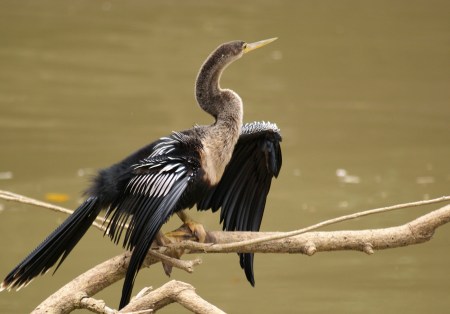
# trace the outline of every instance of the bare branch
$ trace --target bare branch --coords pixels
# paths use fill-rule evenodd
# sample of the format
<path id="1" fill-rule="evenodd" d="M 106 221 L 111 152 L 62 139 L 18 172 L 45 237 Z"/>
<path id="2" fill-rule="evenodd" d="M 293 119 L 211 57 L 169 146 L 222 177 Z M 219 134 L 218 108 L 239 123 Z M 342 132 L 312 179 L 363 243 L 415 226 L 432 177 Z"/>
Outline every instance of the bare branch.
<path id="1" fill-rule="evenodd" d="M 16 202 L 24 204 L 32 205 L 53 210 L 54 211 L 63 213 L 69 215 L 73 213 L 73 210 L 67 209 L 66 208 L 41 201 L 22 195 L 14 193 L 8 191 L 0 190 L 0 199 Z M 92 225 L 101 230 L 105 231 L 103 224 L 104 219 L 100 217 L 97 217 L 96 220 Z"/>
<path id="2" fill-rule="evenodd" d="M 38 306 L 32 313 L 48 313 L 49 309 L 51 309 L 57 313 L 69 313 L 74 310 L 83 307 L 81 303 L 84 298 L 90 297 L 124 277 L 129 260 L 130 254 L 129 252 L 125 252 L 100 264 L 77 277 L 53 294 Z"/>
<path id="3" fill-rule="evenodd" d="M 202 263 L 201 259 L 189 260 L 182 260 L 171 257 L 159 252 L 155 250 L 150 250 L 148 254 L 151 255 L 158 260 L 159 260 L 169 265 L 183 270 L 189 273 L 193 273 L 194 269 L 194 266 L 200 265 Z"/>
<path id="4" fill-rule="evenodd" d="M 227 249 L 242 248 L 246 246 L 290 237 L 302 234 L 322 227 L 327 226 L 341 222 L 358 218 L 365 216 L 386 212 L 409 207 L 413 207 L 449 201 L 450 200 L 450 196 L 442 196 L 442 197 L 429 200 L 425 200 L 414 202 L 373 209 L 343 216 L 321 222 L 308 227 L 288 232 L 277 233 L 264 237 L 259 237 L 220 245 L 214 244 L 203 244 L 192 242 L 187 246 L 181 243 L 174 244 L 173 248 L 184 248 L 200 250 L 207 252 L 222 252 Z"/>
<path id="5" fill-rule="evenodd" d="M 191 285 L 180 281 L 172 280 L 162 286 L 154 291 L 135 298 L 118 313 L 126 313 L 133 312 L 144 309 L 153 309 L 155 312 L 173 302 L 177 302 L 187 309 L 195 313 L 205 314 L 210 313 L 224 313 L 223 311 L 203 299 L 195 293 L 195 288 Z"/>
<path id="6" fill-rule="evenodd" d="M 48 309 L 58 309 L 57 313 L 69 313 L 78 308 L 86 308 L 83 304 L 85 299 L 94 295 L 124 277 L 127 269 L 131 253 L 127 251 L 100 264 L 79 276 L 64 286 L 49 297 L 36 308 L 32 313 L 47 313 Z M 173 265 L 192 273 L 194 266 L 200 264 L 200 260 L 187 261 L 179 260 L 174 264 L 171 258 L 166 257 L 163 261 L 167 261 Z M 160 261 L 159 256 L 163 254 L 153 251 L 147 255 L 142 267 L 148 267 Z"/>
<path id="7" fill-rule="evenodd" d="M 172 244 L 177 247 L 190 250 L 190 253 L 225 253 L 234 252 L 245 253 L 249 252 L 260 253 L 301 253 L 312 256 L 315 252 L 343 250 L 358 250 L 371 254 L 375 250 L 385 249 L 423 243 L 429 241 L 437 228 L 450 221 L 450 204 L 424 215 L 408 223 L 396 227 L 366 230 L 315 232 L 310 232 L 286 238 L 284 232 L 231 232 L 211 231 L 207 233 L 214 245 L 189 241 Z M 229 244 L 251 243 L 244 245 L 229 245 Z M 266 241 L 269 237 L 276 240 Z"/>
<path id="8" fill-rule="evenodd" d="M 87 298 L 82 298 L 80 301 L 80 307 L 81 307 L 90 311 L 97 314 L 113 314 L 117 313 L 117 311 L 106 306 L 105 302 L 103 300 L 99 300 L 92 298 L 91 298 L 85 297 Z"/>

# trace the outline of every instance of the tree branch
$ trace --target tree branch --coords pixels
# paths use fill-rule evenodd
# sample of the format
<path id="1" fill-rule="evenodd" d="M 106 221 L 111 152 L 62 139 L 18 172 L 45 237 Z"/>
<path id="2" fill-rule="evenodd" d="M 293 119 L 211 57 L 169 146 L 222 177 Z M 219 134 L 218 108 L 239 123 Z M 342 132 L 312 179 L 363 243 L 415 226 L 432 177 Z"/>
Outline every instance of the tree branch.
<path id="1" fill-rule="evenodd" d="M 64 213 L 69 215 L 73 213 L 73 211 L 60 206 L 55 205 L 45 202 L 41 201 L 22 195 L 7 191 L 0 190 L 0 199 L 31 205 L 49 209 L 54 211 Z M 95 221 L 92 225 L 99 229 L 104 231 L 106 229 L 102 226 L 104 219 L 98 216 Z"/>
<path id="2" fill-rule="evenodd" d="M 288 232 L 275 233 L 262 237 L 258 237 L 219 245 L 213 244 L 204 244 L 192 242 L 188 245 L 179 243 L 172 246 L 175 248 L 182 247 L 180 248 L 201 250 L 205 252 L 223 252 L 227 249 L 243 248 L 243 247 L 251 245 L 295 236 L 323 227 L 341 222 L 366 216 L 391 211 L 404 208 L 419 206 L 449 201 L 450 200 L 450 196 L 443 196 L 441 197 L 430 200 L 426 200 L 395 205 L 381 208 L 373 209 L 343 216 L 321 222 L 308 227 Z"/>
<path id="3" fill-rule="evenodd" d="M 270 237 L 279 238 L 287 233 L 280 232 L 220 232 L 216 231 L 208 232 L 208 236 L 217 244 L 213 246 L 189 241 L 184 247 L 192 252 L 222 253 L 235 252 L 245 253 L 249 252 L 260 253 L 302 253 L 310 256 L 317 252 L 345 250 L 356 250 L 371 254 L 376 250 L 387 249 L 423 243 L 431 239 L 436 229 L 450 221 L 450 205 L 447 205 L 405 224 L 395 227 L 365 230 L 336 231 L 322 232 L 310 232 L 291 237 L 285 237 L 280 239 L 262 242 L 258 241 L 242 246 L 228 246 L 229 243 L 247 243 L 243 241 L 265 239 Z"/>
<path id="4" fill-rule="evenodd" d="M 386 207 L 344 216 L 333 219 L 305 228 L 289 232 L 233 232 L 211 231 L 207 232 L 208 244 L 189 241 L 185 241 L 173 243 L 161 248 L 153 248 L 148 254 L 143 267 L 147 267 L 160 261 L 173 266 L 192 272 L 195 265 L 199 264 L 200 260 L 189 261 L 176 259 L 165 255 L 164 252 L 171 252 L 175 249 L 185 253 L 227 253 L 234 252 L 245 253 L 249 252 L 258 253 L 302 253 L 310 256 L 318 252 L 344 250 L 355 250 L 371 254 L 376 250 L 392 248 L 422 243 L 430 240 L 437 228 L 450 221 L 450 205 L 444 206 L 405 224 L 395 227 L 365 230 L 314 232 L 306 232 L 316 228 L 354 218 L 401 208 L 441 202 L 450 200 L 449 195 L 433 200 L 416 202 Z M 68 313 L 78 308 L 87 308 L 96 313 L 113 313 L 117 311 L 108 308 L 103 302 L 90 298 L 97 293 L 125 276 L 131 252 L 126 252 L 100 264 L 71 281 L 40 304 L 32 313 L 48 313 L 48 310 L 59 313 Z M 170 303 L 177 302 L 181 304 L 191 311 L 202 313 L 222 313 L 221 310 L 210 304 L 195 294 L 193 287 L 185 283 L 172 281 L 156 290 L 134 299 L 124 310 L 131 311 L 146 309 L 157 310 Z M 0 191 L 0 198 L 42 206 L 39 202 L 30 202 L 30 199 L 7 192 Z"/>
<path id="5" fill-rule="evenodd" d="M 123 308 L 119 313 L 125 313 L 138 311 L 142 309 L 151 309 L 155 312 L 171 303 L 176 302 L 192 312 L 202 314 L 224 313 L 223 311 L 203 299 L 195 293 L 195 288 L 191 285 L 180 281 L 172 280 L 154 291 L 135 298 L 130 303 L 130 304 Z"/>
<path id="6" fill-rule="evenodd" d="M 308 255 L 312 255 L 317 252 L 344 250 L 356 250 L 371 254 L 376 250 L 387 249 L 422 243 L 430 240 L 436 229 L 440 226 L 450 221 L 450 204 L 420 217 L 406 224 L 395 227 L 380 229 L 347 231 L 311 232 L 287 238 L 251 244 L 240 247 L 224 246 L 220 252 L 225 253 L 235 252 L 274 253 L 302 253 Z M 51 296 L 35 309 L 35 313 L 44 313 L 47 308 L 59 308 L 61 313 L 68 313 L 76 308 L 80 307 L 80 299 L 91 296 L 120 279 L 124 276 L 128 265 L 130 253 L 126 252 L 97 266 L 78 277 Z M 277 232 L 232 232 L 210 231 L 207 236 L 217 244 L 212 252 L 218 253 L 219 245 L 254 239 L 265 238 L 269 236 L 279 236 L 285 233 Z M 194 244 L 194 241 L 180 243 L 190 250 L 190 253 L 209 252 L 206 244 Z M 157 262 L 152 254 L 148 254 L 145 264 L 146 267 Z"/>

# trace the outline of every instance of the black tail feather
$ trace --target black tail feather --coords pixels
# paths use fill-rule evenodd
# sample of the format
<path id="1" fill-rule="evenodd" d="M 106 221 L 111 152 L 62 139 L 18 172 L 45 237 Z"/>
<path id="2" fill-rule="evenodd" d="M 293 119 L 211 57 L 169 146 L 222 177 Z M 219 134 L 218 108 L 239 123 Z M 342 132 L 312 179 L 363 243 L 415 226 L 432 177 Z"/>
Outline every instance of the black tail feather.
<path id="1" fill-rule="evenodd" d="M 86 232 L 101 210 L 101 205 L 97 197 L 90 197 L 34 250 L 19 264 L 7 275 L 1 285 L 1 290 L 14 288 L 18 289 L 27 284 L 35 277 L 48 271 L 54 265 L 58 262 L 55 272 L 77 243 Z"/>
<path id="2" fill-rule="evenodd" d="M 252 253 L 239 253 L 240 261 L 240 265 L 242 269 L 244 269 L 245 274 L 248 281 L 254 288 L 255 285 L 254 272 L 253 268 L 254 254 Z"/>

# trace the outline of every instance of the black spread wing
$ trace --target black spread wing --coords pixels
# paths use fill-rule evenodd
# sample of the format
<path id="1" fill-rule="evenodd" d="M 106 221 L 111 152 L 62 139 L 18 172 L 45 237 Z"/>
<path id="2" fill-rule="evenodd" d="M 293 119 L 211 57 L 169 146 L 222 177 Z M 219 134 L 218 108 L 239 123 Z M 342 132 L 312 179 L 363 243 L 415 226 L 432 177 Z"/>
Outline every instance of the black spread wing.
<path id="1" fill-rule="evenodd" d="M 160 144 L 155 145 L 154 151 L 150 156 L 132 167 L 132 175 L 122 194 L 111 206 L 107 213 L 106 217 L 110 219 L 106 233 L 117 243 L 125 230 L 124 241 L 124 248 L 133 249 L 122 292 L 120 308 L 124 307 L 129 301 L 136 276 L 157 233 L 170 216 L 177 210 L 180 202 L 194 174 L 198 168 L 198 161 L 185 155 L 177 156 L 178 144 L 174 137 L 181 135 L 176 133 L 172 137 L 163 139 Z M 123 228 L 128 222 L 128 229 Z"/>
<path id="2" fill-rule="evenodd" d="M 220 219 L 223 224 L 223 229 L 231 231 L 259 231 L 264 211 L 266 200 L 271 184 L 272 178 L 278 176 L 282 162 L 281 147 L 280 149 L 281 136 L 276 125 L 268 122 L 255 122 L 243 125 L 241 134 L 230 161 L 226 168 L 221 180 L 217 186 L 209 191 L 206 195 L 197 205 L 199 210 L 211 209 L 216 212 L 221 207 Z M 248 281 L 253 285 L 255 284 L 253 270 L 253 254 L 239 254 L 241 267 L 245 270 Z"/>

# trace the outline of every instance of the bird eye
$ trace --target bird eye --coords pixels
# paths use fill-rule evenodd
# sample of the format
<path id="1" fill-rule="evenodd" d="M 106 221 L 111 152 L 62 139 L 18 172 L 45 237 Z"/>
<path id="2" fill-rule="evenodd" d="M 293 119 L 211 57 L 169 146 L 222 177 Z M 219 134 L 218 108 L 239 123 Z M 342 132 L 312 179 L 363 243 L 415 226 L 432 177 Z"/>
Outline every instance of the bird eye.
<path id="1" fill-rule="evenodd" d="M 244 43 L 243 46 L 244 51 L 247 47 L 247 43 Z"/>

